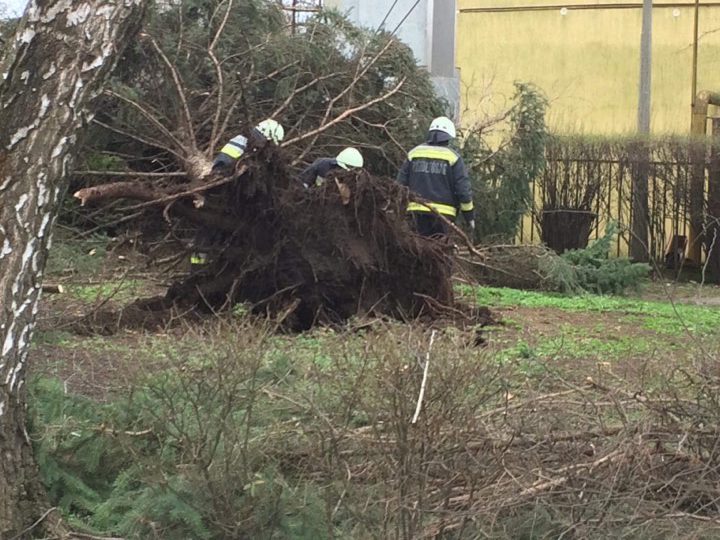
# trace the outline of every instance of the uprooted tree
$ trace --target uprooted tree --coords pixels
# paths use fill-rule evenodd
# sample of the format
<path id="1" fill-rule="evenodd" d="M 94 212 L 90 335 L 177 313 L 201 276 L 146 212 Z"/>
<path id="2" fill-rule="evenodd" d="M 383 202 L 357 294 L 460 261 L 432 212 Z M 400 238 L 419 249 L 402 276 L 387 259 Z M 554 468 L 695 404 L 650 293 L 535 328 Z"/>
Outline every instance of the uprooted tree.
<path id="1" fill-rule="evenodd" d="M 343 322 L 354 315 L 375 312 L 402 318 L 444 314 L 453 301 L 448 254 L 440 243 L 430 242 L 412 233 L 403 216 L 408 200 L 407 192 L 396 183 L 361 173 L 347 173 L 320 187 L 306 191 L 287 170 L 282 154 L 270 147 L 248 159 L 237 176 L 212 180 L 190 195 L 188 190 L 174 196 L 147 188 L 112 185 L 83 189 L 75 194 L 80 198 L 92 200 L 114 195 L 116 187 L 127 197 L 144 200 L 142 204 L 161 205 L 172 224 L 206 232 L 213 239 L 208 251 L 208 265 L 172 286 L 163 298 L 140 301 L 126 308 L 123 314 L 126 323 L 136 319 L 162 322 L 176 311 L 218 311 L 240 302 L 250 302 L 255 312 L 268 313 L 286 327 L 297 330 L 307 329 L 319 322 Z"/>
<path id="2" fill-rule="evenodd" d="M 409 49 L 389 35 L 360 30 L 335 13 L 323 13 L 300 34 L 289 33 L 278 4 L 256 0 L 201 2 L 189 1 L 151 14 L 137 44 L 126 55 L 124 67 L 104 96 L 103 113 L 96 118 L 96 137 L 86 151 L 88 170 L 77 173 L 82 183 L 74 194 L 85 204 L 132 199 L 142 201 L 123 210 L 141 211 L 144 219 L 164 220 L 172 233 L 186 242 L 203 231 L 214 238 L 208 267 L 171 287 L 165 298 L 134 305 L 144 311 L 202 308 L 214 311 L 241 301 L 251 302 L 255 310 L 281 317 L 292 328 L 303 329 L 319 321 L 340 321 L 358 313 L 379 312 L 401 317 L 413 317 L 452 305 L 451 266 L 443 247 L 412 235 L 403 215 L 409 194 L 391 180 L 409 147 L 416 144 L 432 117 L 442 112 L 442 103 L 435 97 L 427 73 L 418 68 Z M 269 116 L 282 122 L 287 134 L 281 149 L 267 148 L 243 156 L 233 177 L 223 178 L 211 172 L 211 159 L 223 142 Z M 333 155 L 349 144 L 364 151 L 368 173 L 344 174 L 317 189 L 305 190 L 294 179 L 299 165 L 317 157 Z M 94 184 L 87 178 L 112 178 L 110 183 Z"/>
<path id="3" fill-rule="evenodd" d="M 0 381 L 0 518 L 0 537 L 11 538 L 42 513 L 42 493 L 25 428 L 25 362 L 31 337 L 52 225 L 64 186 L 63 181 L 76 149 L 79 129 L 89 117 L 88 108 L 114 64 L 118 53 L 138 28 L 146 4 L 141 0 L 68 2 L 56 0 L 32 2 L 0 61 L 0 126 L 0 198 L 0 306 Z"/>
<path id="4" fill-rule="evenodd" d="M 290 34 L 280 6 L 265 0 L 234 0 L 202 2 L 187 0 L 171 8 L 152 12 L 136 45 L 126 53 L 121 69 L 105 95 L 101 112 L 97 116 L 91 144 L 84 153 L 87 178 L 116 169 L 114 176 L 135 180 L 152 171 L 155 186 L 182 174 L 190 180 L 205 176 L 214 153 L 231 137 L 247 130 L 263 118 L 277 118 L 288 133 L 283 144 L 293 165 L 334 154 L 346 145 L 360 147 L 366 159 L 366 168 L 373 174 L 394 176 L 409 146 L 415 145 L 432 117 L 443 113 L 443 105 L 435 96 L 427 73 L 417 67 L 411 50 L 391 36 L 358 29 L 338 14 L 322 12 L 301 34 Z"/>

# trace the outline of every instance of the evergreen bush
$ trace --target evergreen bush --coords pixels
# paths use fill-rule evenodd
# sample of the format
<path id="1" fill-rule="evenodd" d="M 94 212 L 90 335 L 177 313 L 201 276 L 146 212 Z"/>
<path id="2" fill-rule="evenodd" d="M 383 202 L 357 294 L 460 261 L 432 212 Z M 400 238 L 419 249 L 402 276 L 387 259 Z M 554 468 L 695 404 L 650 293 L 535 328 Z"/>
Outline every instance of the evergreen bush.
<path id="1" fill-rule="evenodd" d="M 328 529 L 321 492 L 311 480 L 300 481 L 278 467 L 271 437 L 275 424 L 287 419 L 273 413 L 273 403 L 259 405 L 262 395 L 257 388 L 273 375 L 259 368 L 268 363 L 262 333 L 245 327 L 237 345 L 191 355 L 182 349 L 162 351 L 172 365 L 146 377 L 129 395 L 105 404 L 67 393 L 60 381 L 40 378 L 31 384 L 31 432 L 39 467 L 52 504 L 58 507 L 73 527 L 91 534 L 121 536 L 129 538 L 180 538 L 209 539 L 270 537 L 285 538 L 326 538 Z M 292 452 L 292 440 L 284 440 L 284 451 Z"/>
<path id="2" fill-rule="evenodd" d="M 547 134 L 545 116 L 548 103 L 541 90 L 532 84 L 516 82 L 512 106 L 507 113 L 508 123 L 508 132 L 495 148 L 490 146 L 486 130 L 487 126 L 470 128 L 464 135 L 462 146 L 462 155 L 468 167 L 473 188 L 476 211 L 476 239 L 486 243 L 513 242 L 522 220 L 533 205 L 531 183 L 542 172 L 545 162 L 545 145 Z"/>
<path id="3" fill-rule="evenodd" d="M 570 250 L 559 256 L 540 257 L 541 271 L 546 277 L 552 288 L 567 293 L 576 293 L 589 292 L 599 294 L 622 294 L 628 289 L 637 289 L 648 276 L 651 270 L 650 265 L 643 263 L 635 263 L 624 257 L 609 257 L 611 245 L 618 232 L 617 224 L 611 222 L 603 236 L 584 249 Z"/>

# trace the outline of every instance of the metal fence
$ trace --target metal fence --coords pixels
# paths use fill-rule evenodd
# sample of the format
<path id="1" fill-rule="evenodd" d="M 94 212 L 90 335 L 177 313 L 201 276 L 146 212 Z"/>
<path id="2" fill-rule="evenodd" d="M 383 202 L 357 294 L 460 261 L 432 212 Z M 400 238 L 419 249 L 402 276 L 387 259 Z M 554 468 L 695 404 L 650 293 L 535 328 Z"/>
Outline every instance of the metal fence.
<path id="1" fill-rule="evenodd" d="M 560 233 L 570 237 L 583 236 L 586 242 L 602 237 L 610 221 L 618 223 L 620 231 L 613 248 L 614 256 L 627 256 L 631 237 L 630 226 L 633 220 L 634 178 L 642 164 L 631 159 L 566 159 L 549 159 L 544 175 L 532 183 L 533 209 L 523 220 L 518 239 L 521 243 L 548 243 L 549 223 L 555 223 Z M 689 153 L 676 159 L 646 162 L 648 183 L 648 250 L 652 259 L 659 261 L 664 259 L 673 241 L 688 239 L 690 232 L 690 186 L 693 169 Z M 708 168 L 706 163 L 705 171 L 706 181 Z"/>

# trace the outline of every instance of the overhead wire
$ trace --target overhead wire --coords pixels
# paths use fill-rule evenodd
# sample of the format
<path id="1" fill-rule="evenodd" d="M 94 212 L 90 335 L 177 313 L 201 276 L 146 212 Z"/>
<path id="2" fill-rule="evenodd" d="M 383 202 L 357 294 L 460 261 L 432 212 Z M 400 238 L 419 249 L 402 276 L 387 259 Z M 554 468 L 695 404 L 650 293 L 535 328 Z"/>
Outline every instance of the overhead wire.
<path id="1" fill-rule="evenodd" d="M 377 33 L 378 32 L 383 28 L 389 17 L 394 10 L 399 0 L 395 0 L 389 9 L 386 13 L 383 19 L 379 25 L 378 26 L 375 32 Z"/>
<path id="2" fill-rule="evenodd" d="M 417 0 L 406 14 L 391 33 L 391 36 L 395 34 L 400 28 L 412 13 L 419 4 L 421 0 Z"/>

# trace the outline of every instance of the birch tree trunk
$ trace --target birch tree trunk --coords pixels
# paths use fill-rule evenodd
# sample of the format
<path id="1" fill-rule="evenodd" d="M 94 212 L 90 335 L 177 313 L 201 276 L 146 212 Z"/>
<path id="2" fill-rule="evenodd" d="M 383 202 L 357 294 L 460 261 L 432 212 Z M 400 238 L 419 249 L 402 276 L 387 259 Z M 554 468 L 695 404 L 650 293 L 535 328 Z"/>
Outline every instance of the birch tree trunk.
<path id="1" fill-rule="evenodd" d="M 89 120 L 89 103 L 97 95 L 125 45 L 139 28 L 147 0 L 32 0 L 14 37 L 0 60 L 0 242 L 0 538 L 10 538 L 22 531 L 42 513 L 43 494 L 25 427 L 26 416 L 25 389 L 26 357 L 31 338 L 52 226 L 67 171 L 71 166 L 80 128 Z"/>

